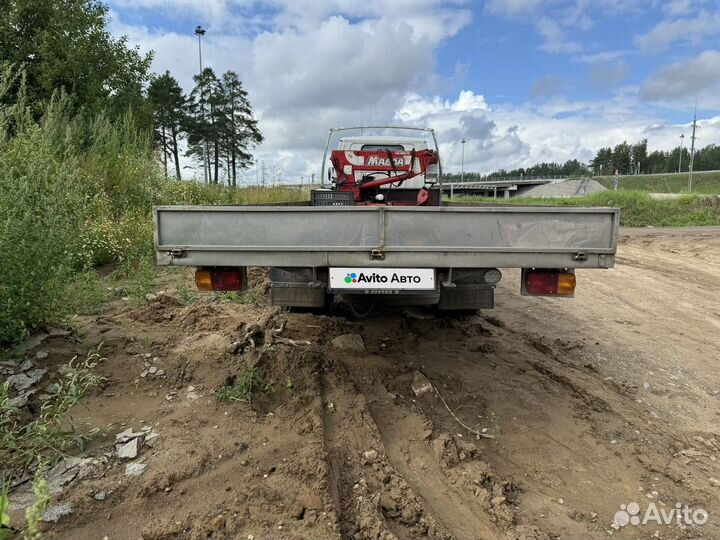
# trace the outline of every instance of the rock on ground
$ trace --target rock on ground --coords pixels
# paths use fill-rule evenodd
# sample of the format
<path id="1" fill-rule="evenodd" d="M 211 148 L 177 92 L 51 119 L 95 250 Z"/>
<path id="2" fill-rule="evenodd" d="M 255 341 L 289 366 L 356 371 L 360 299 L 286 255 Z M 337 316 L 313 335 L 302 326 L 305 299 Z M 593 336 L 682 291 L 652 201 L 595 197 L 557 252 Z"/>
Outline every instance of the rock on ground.
<path id="1" fill-rule="evenodd" d="M 364 342 L 361 336 L 357 334 L 343 334 L 333 339 L 331 343 L 334 348 L 354 352 L 365 352 L 365 347 Z"/>

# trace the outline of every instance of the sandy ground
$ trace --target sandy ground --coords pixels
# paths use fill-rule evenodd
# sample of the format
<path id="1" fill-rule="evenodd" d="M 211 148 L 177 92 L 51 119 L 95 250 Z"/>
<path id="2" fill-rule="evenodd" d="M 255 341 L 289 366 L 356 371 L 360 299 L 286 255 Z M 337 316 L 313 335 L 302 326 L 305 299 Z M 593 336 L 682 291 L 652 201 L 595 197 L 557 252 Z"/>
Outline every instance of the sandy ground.
<path id="1" fill-rule="evenodd" d="M 180 280 L 190 284 L 190 273 L 180 269 L 162 277 L 170 292 L 140 307 L 116 302 L 105 315 L 78 321 L 79 343 L 58 336 L 43 343 L 50 367 L 103 344 L 104 361 L 98 369 L 110 382 L 73 415 L 77 425 L 101 430 L 84 454 L 100 458 L 100 466 L 70 482 L 54 499 L 71 507 L 72 513 L 45 527 L 47 539 L 198 539 L 202 538 L 283 539 L 483 539 L 720 538 L 720 370 L 720 228 L 623 230 L 616 269 L 578 272 L 578 294 L 573 300 L 519 297 L 519 272 L 505 271 L 495 310 L 464 317 L 446 317 L 429 310 L 385 311 L 360 320 L 339 313 L 325 316 L 226 302 L 181 304 L 172 289 Z M 679 504 L 710 513 L 705 525 L 645 524 L 611 528 L 616 512 L 636 502 L 642 519 L 649 505 L 668 513 Z M 148 465 L 141 476 L 125 476 L 126 463 L 114 456 L 116 434 L 130 427 L 138 432 L 145 426 L 160 435 L 132 461 Z M 218 403 L 214 392 L 247 368 L 254 368 L 263 383 L 251 402 Z M 365 350 L 356 352 L 334 348 L 331 340 L 343 334 L 360 334 Z M 254 343 L 229 353 L 251 331 Z M 150 365 L 166 374 L 140 376 Z M 412 384 L 432 383 L 416 397 Z"/>

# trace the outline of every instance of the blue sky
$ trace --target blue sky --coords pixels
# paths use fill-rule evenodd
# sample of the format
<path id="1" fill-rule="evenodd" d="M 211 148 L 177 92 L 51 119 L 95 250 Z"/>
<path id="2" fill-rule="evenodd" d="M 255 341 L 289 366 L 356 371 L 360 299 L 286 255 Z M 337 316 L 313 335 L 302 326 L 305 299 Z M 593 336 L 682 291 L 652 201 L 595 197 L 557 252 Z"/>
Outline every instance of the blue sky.
<path id="1" fill-rule="evenodd" d="M 671 148 L 688 129 L 695 101 L 698 106 L 700 145 L 720 143 L 720 0 L 363 0 L 204 0 L 111 0 L 112 31 L 146 50 L 155 50 L 154 71 L 170 70 L 188 90 L 197 67 L 197 43 L 192 32 L 197 23 L 207 28 L 203 51 L 205 63 L 220 71 L 235 69 L 247 86 L 267 141 L 255 153 L 280 180 L 292 181 L 317 171 L 328 127 L 366 123 L 390 123 L 429 126 L 438 131 L 445 168 L 459 168 L 460 140 L 466 137 L 466 170 L 488 171 L 529 165 L 542 160 L 591 159 L 598 147 L 648 138 L 650 148 Z"/>

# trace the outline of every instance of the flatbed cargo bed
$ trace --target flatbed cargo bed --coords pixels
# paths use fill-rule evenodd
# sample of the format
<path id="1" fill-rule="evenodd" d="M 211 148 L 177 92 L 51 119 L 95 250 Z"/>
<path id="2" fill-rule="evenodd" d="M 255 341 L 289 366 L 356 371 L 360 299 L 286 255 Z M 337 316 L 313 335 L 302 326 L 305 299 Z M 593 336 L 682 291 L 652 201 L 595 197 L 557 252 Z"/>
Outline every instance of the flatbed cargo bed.
<path id="1" fill-rule="evenodd" d="M 366 267 L 467 268 L 487 267 L 514 268 L 609 268 L 614 266 L 619 224 L 619 209 L 501 205 L 424 207 L 376 206 L 333 207 L 273 205 L 269 206 L 164 206 L 154 208 L 155 242 L 158 264 L 204 267 L 236 266 L 323 267 L 362 265 Z"/>

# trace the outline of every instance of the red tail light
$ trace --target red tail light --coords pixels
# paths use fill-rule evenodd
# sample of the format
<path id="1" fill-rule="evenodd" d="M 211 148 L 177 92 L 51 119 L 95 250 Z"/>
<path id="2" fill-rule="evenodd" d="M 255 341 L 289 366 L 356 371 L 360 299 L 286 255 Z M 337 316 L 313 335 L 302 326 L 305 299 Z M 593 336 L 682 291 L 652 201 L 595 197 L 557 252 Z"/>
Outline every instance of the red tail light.
<path id="1" fill-rule="evenodd" d="M 567 271 L 551 270 L 533 270 L 524 270 L 524 293 L 531 295 L 547 295 L 570 296 L 574 294 L 576 283 L 575 274 Z"/>
<path id="2" fill-rule="evenodd" d="M 197 269 L 195 276 L 195 280 L 197 288 L 202 291 L 239 291 L 245 289 L 245 273 L 243 268 L 233 268 L 229 269 L 215 268 L 209 269 Z"/>

